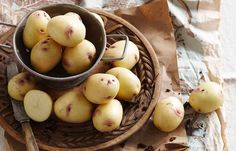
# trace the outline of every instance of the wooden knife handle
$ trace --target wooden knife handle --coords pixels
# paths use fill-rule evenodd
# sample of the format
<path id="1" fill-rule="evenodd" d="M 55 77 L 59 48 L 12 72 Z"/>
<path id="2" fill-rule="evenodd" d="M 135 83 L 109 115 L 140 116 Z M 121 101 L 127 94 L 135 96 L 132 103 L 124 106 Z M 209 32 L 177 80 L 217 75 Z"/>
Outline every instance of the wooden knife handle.
<path id="1" fill-rule="evenodd" d="M 39 151 L 35 138 L 33 133 L 29 122 L 24 122 L 20 125 L 22 125 L 22 128 L 25 135 L 25 139 L 27 151 Z"/>

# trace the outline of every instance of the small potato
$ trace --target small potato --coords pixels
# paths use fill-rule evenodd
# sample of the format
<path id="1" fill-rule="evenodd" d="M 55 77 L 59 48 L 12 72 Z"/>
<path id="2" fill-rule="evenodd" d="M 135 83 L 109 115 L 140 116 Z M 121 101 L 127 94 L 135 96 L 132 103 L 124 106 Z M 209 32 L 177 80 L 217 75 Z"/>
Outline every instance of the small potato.
<path id="1" fill-rule="evenodd" d="M 66 93 L 57 99 L 54 105 L 54 111 L 57 117 L 63 121 L 71 123 L 80 123 L 88 121 L 92 116 L 92 111 L 93 107 L 91 103 L 81 94 L 79 92 L 73 91 L 71 91 Z"/>
<path id="2" fill-rule="evenodd" d="M 8 82 L 8 92 L 10 96 L 16 100 L 21 101 L 23 101 L 25 94 L 29 91 L 36 88 L 36 82 L 33 76 L 32 76 L 28 73 L 27 72 L 23 72 L 16 75 Z"/>
<path id="3" fill-rule="evenodd" d="M 45 92 L 38 90 L 31 90 L 25 95 L 24 100 L 24 108 L 26 112 L 26 113 L 31 119 L 35 121 L 40 122 L 46 121 L 49 117 L 52 111 L 52 105 L 53 105 L 51 97 Z"/>
<path id="4" fill-rule="evenodd" d="M 59 15 L 61 16 L 56 16 L 51 19 L 48 23 L 48 27 L 47 25 L 48 30 L 48 34 L 58 43 L 64 46 L 69 47 L 74 47 L 79 43 L 85 39 L 86 30 L 84 25 L 81 20 L 75 19 L 69 15 Z"/>
<path id="5" fill-rule="evenodd" d="M 122 120 L 123 114 L 123 109 L 121 104 L 118 100 L 114 99 L 111 100 L 111 101 L 106 104 L 99 105 L 96 109 L 93 116 L 92 121 L 93 119 L 93 124 L 96 129 L 101 132 L 108 132 L 113 130 L 119 127 Z"/>
<path id="6" fill-rule="evenodd" d="M 222 87 L 218 84 L 214 82 L 206 82 L 202 83 L 196 88 L 192 91 L 189 100 L 189 102 L 191 106 L 196 112 L 203 113 L 208 113 L 213 111 L 217 109 L 221 106 L 223 105 L 224 99 Z"/>
<path id="7" fill-rule="evenodd" d="M 138 48 L 133 42 L 129 41 L 128 41 L 127 45 L 126 52 L 124 55 L 124 58 L 122 60 L 114 61 L 113 64 L 116 67 L 123 67 L 128 69 L 132 69 L 138 61 L 140 56 L 139 57 L 139 52 Z M 117 58 L 122 56 L 125 44 L 125 40 L 120 40 L 122 41 L 118 41 L 110 46 L 105 52 L 104 57 L 111 58 Z"/>
<path id="8" fill-rule="evenodd" d="M 90 67 L 95 59 L 96 55 L 96 49 L 94 45 L 89 41 L 88 40 L 84 40 L 76 46 L 74 47 L 68 47 L 64 50 L 63 57 L 63 66 L 68 73 L 74 75 L 72 74 L 77 74 L 85 71 Z"/>
<path id="9" fill-rule="evenodd" d="M 62 47 L 51 38 L 49 37 L 44 39 L 43 39 L 36 44 L 31 51 L 30 60 L 31 60 L 31 64 L 34 68 L 37 71 L 41 73 L 45 73 L 51 70 L 60 62 L 62 55 Z"/>
<path id="10" fill-rule="evenodd" d="M 114 76 L 109 74 L 99 73 L 92 75 L 86 80 L 84 87 L 83 85 L 83 93 L 88 100 L 93 103 L 98 104 L 102 104 L 107 103 L 113 99 L 117 94 L 119 90 L 119 83 L 118 79 Z"/>
<path id="11" fill-rule="evenodd" d="M 139 94 L 141 87 L 141 83 L 138 77 L 133 73 L 129 70 L 125 68 L 121 67 L 116 67 L 111 69 L 106 72 L 108 74 L 114 75 L 119 80 L 120 86 L 119 93 L 118 91 L 117 98 L 120 100 L 124 100 L 128 101 Z"/>
<path id="12" fill-rule="evenodd" d="M 65 14 L 65 15 L 73 17 L 75 19 L 79 19 L 77 20 L 82 21 L 80 16 L 76 13 L 72 12 L 69 12 Z"/>
<path id="13" fill-rule="evenodd" d="M 184 109 L 183 105 L 179 99 L 175 97 L 168 97 L 164 99 L 159 101 L 155 108 L 155 110 L 153 116 L 153 121 L 155 126 L 159 129 L 164 132 L 170 132 L 174 130 L 179 126 L 183 119 L 184 115 Z"/>
<path id="14" fill-rule="evenodd" d="M 45 11 L 41 10 L 38 10 L 34 12 L 28 17 L 23 33 L 23 41 L 25 46 L 30 49 L 37 43 L 42 39 L 46 38 L 48 36 L 47 29 L 47 25 L 50 19 L 51 19 L 50 17 Z"/>
<path id="15" fill-rule="evenodd" d="M 100 23 L 104 28 L 104 23 L 101 17 L 99 17 L 101 16 L 95 13 L 91 12 L 92 16 L 93 14 L 94 16 Z"/>

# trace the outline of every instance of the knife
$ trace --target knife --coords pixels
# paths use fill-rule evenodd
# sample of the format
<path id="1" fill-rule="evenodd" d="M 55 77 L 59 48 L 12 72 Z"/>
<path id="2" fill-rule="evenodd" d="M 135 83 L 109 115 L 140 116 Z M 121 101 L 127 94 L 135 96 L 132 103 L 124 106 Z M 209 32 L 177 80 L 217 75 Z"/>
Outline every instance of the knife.
<path id="1" fill-rule="evenodd" d="M 17 101 L 12 98 L 11 97 L 12 108 L 13 106 L 14 115 L 15 119 L 21 123 L 22 128 L 23 132 L 24 132 L 26 145 L 27 151 L 39 151 L 34 135 L 32 131 L 32 129 L 29 122 L 30 120 L 26 113 L 25 112 L 23 105 L 23 103 L 19 101 Z M 7 66 L 7 75 L 8 81 L 14 76 L 17 74 L 18 74 L 18 70 L 17 66 L 14 62 L 10 62 Z"/>

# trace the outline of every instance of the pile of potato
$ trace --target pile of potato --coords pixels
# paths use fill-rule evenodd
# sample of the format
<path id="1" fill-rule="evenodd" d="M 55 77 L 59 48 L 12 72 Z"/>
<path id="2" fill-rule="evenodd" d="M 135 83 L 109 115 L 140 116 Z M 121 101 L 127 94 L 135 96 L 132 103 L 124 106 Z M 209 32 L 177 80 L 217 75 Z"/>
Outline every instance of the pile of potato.
<path id="1" fill-rule="evenodd" d="M 57 118 L 65 122 L 74 123 L 81 123 L 92 120 L 94 127 L 101 132 L 108 132 L 118 128 L 120 126 L 123 116 L 123 108 L 120 101 L 129 101 L 138 95 L 141 89 L 141 83 L 139 79 L 131 70 L 139 60 L 139 51 L 136 45 L 132 42 L 128 41 L 125 57 L 121 60 L 111 62 L 113 67 L 104 73 L 97 73 L 88 77 L 86 81 L 82 84 L 81 89 L 74 89 L 69 91 L 57 98 L 54 102 L 51 96 L 46 92 L 42 91 L 36 82 L 35 78 L 26 72 L 20 73 L 13 77 L 8 84 L 8 92 L 11 97 L 19 101 L 23 101 L 24 107 L 27 114 L 31 119 L 38 122 L 42 122 L 48 119 L 53 111 Z M 87 70 L 91 64 L 96 52 L 94 45 L 89 41 L 85 39 L 86 29 L 79 15 L 72 12 L 51 18 L 46 12 L 40 10 L 31 14 L 27 21 L 23 36 L 25 46 L 31 50 L 31 62 L 33 67 L 40 73 L 45 73 L 53 69 L 61 60 L 64 68 L 70 74 L 76 74 Z M 184 117 L 184 108 L 182 102 L 176 97 L 170 96 L 159 101 L 156 106 L 153 116 L 153 124 L 162 131 L 167 132 L 175 130 L 180 124 Z M 222 87 L 218 84 L 213 82 L 206 82 L 201 84 L 190 93 L 189 103 L 196 112 L 203 113 L 208 113 L 218 109 L 224 102 Z M 125 44 L 124 40 L 114 42 L 105 52 L 104 57 L 121 57 Z M 99 21 L 103 26 L 103 21 L 99 15 L 94 14 Z"/>
<path id="2" fill-rule="evenodd" d="M 92 65 L 96 56 L 96 49 L 94 45 L 89 41 L 85 39 L 86 33 L 86 28 L 78 14 L 71 12 L 51 18 L 44 10 L 39 10 L 34 12 L 28 17 L 23 33 L 23 40 L 24 44 L 27 48 L 31 50 L 30 59 L 32 67 L 39 73 L 46 73 L 50 71 L 60 63 L 62 63 L 63 68 L 65 69 L 67 73 L 72 75 L 84 72 Z M 101 22 L 102 20 L 100 16 L 93 13 L 94 16 Z"/>
<path id="3" fill-rule="evenodd" d="M 42 122 L 48 119 L 53 112 L 57 118 L 65 122 L 74 123 L 83 123 L 91 119 L 95 128 L 101 132 L 109 132 L 119 127 L 123 117 L 123 108 L 120 101 L 130 101 L 139 94 L 141 87 L 141 83 L 139 79 L 131 70 L 139 60 L 139 51 L 137 46 L 133 42 L 128 41 L 125 55 L 122 60 L 110 62 L 114 66 L 105 73 L 97 73 L 90 76 L 87 79 L 80 87 L 81 89 L 76 88 L 68 91 L 54 100 L 49 94 L 41 89 L 36 82 L 35 78 L 26 72 L 20 73 L 13 77 L 8 84 L 8 91 L 10 96 L 16 100 L 23 101 L 24 107 L 27 114 L 31 119 L 38 122 Z M 64 15 L 56 16 L 52 18 L 45 12 L 40 10 L 32 13 L 29 17 L 26 24 L 23 36 L 25 46 L 31 50 L 31 63 L 35 70 L 41 73 L 45 73 L 51 70 L 62 60 L 62 65 L 69 74 L 76 74 L 87 70 L 95 56 L 96 50 L 93 44 L 85 38 L 86 29 L 79 15 L 71 12 Z M 105 57 L 120 57 L 123 53 L 125 43 L 125 39 L 114 43 L 105 52 Z M 99 15 L 93 13 L 98 20 L 103 26 L 103 21 Z"/>

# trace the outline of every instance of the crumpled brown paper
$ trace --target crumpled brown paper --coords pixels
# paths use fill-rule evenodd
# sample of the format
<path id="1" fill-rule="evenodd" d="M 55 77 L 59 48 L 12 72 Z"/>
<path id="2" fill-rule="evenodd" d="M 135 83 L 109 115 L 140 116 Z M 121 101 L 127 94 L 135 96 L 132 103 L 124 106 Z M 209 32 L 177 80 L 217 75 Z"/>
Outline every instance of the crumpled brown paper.
<path id="1" fill-rule="evenodd" d="M 176 45 L 173 33 L 173 30 L 170 19 L 166 0 L 155 0 L 139 7 L 135 7 L 127 9 L 121 9 L 114 12 L 116 15 L 120 16 L 131 23 L 133 25 L 140 30 L 149 41 L 153 47 L 158 57 L 160 63 L 162 67 L 162 91 L 161 98 L 172 95 L 178 95 L 180 90 L 178 72 L 177 62 L 176 57 Z M 153 124 L 151 118 L 143 128 L 128 139 L 124 142 L 107 150 L 151 150 L 183 150 L 187 149 L 187 137 L 183 123 L 178 129 L 171 133 L 163 133 L 156 129 Z M 19 150 L 25 150 L 23 146 L 12 140 L 10 143 L 15 149 Z"/>

